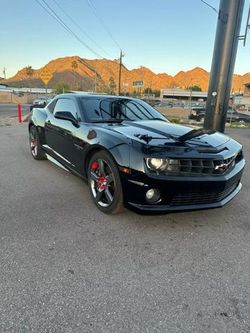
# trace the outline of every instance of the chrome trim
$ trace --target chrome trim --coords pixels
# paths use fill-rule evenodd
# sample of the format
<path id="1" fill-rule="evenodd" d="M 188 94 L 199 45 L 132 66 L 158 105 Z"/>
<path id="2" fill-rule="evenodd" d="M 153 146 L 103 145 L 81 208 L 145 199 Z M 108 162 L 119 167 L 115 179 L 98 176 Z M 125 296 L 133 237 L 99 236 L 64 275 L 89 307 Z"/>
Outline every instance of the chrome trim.
<path id="1" fill-rule="evenodd" d="M 69 161 L 53 149 L 47 145 L 43 145 L 43 147 L 49 149 L 50 150 L 55 154 L 66 162 L 74 167 L 76 166 L 74 165 Z"/>
<path id="2" fill-rule="evenodd" d="M 129 179 L 128 181 L 140 186 L 144 186 L 148 187 L 149 185 L 138 181 L 132 180 Z"/>
<path id="3" fill-rule="evenodd" d="M 48 154 L 46 154 L 47 159 L 61 168 L 68 172 L 70 171 L 66 168 L 59 162 Z"/>

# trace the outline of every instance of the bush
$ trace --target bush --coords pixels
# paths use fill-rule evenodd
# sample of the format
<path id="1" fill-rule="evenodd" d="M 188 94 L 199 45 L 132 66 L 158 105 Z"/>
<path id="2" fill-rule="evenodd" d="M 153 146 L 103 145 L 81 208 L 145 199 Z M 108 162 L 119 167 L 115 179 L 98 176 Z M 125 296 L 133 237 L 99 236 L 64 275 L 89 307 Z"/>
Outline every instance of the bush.
<path id="1" fill-rule="evenodd" d="M 55 92 L 58 94 L 65 93 L 70 91 L 70 88 L 68 84 L 66 83 L 59 83 L 61 84 L 57 84 L 55 88 Z"/>

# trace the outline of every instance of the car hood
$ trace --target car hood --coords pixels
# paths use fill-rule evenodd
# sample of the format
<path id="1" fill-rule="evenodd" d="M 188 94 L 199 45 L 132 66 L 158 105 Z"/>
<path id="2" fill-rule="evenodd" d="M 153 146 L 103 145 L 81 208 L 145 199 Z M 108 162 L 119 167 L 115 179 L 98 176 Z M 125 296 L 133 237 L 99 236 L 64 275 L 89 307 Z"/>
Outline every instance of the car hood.
<path id="1" fill-rule="evenodd" d="M 208 147 L 217 147 L 226 143 L 230 138 L 218 132 L 206 133 L 200 133 L 198 136 L 197 134 L 193 137 L 181 140 L 186 134 L 192 131 L 195 132 L 192 128 L 185 126 L 174 124 L 168 122 L 155 120 L 151 120 L 147 121 L 135 121 L 131 122 L 125 121 L 120 124 L 116 124 L 108 125 L 109 130 L 120 133 L 129 138 L 136 141 L 150 145 L 156 146 L 157 145 L 165 145 L 168 143 L 182 142 L 183 143 L 187 142 L 189 144 L 204 146 Z"/>

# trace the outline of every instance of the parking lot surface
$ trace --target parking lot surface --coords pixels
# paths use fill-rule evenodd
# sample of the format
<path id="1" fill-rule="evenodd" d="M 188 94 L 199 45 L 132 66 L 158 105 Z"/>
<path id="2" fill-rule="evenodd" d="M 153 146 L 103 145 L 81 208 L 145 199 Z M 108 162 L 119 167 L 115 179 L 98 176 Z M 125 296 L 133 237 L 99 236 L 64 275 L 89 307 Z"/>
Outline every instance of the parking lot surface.
<path id="1" fill-rule="evenodd" d="M 92 203 L 86 183 L 48 161 L 34 161 L 29 151 L 27 124 L 22 125 L 0 126 L 0 163 L 1 167 L 0 182 L 0 332 L 35 332 L 64 333 L 89 332 L 125 333 L 140 332 L 250 332 L 250 198 L 249 194 L 250 178 L 250 167 L 247 163 L 243 179 L 243 190 L 230 204 L 221 209 L 151 216 L 142 216 L 127 210 L 122 215 L 110 216 L 102 214 Z M 250 132 L 246 129 L 229 131 L 231 136 L 243 143 L 246 160 L 250 155 Z"/>

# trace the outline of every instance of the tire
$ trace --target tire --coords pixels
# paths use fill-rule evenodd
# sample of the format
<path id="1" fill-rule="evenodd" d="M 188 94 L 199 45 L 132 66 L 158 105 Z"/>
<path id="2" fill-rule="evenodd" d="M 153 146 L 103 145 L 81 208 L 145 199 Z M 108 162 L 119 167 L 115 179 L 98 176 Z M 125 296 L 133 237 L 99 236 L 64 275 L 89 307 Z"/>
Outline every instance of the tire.
<path id="1" fill-rule="evenodd" d="M 40 143 L 39 135 L 37 129 L 34 125 L 32 125 L 29 130 L 29 141 L 31 153 L 32 157 L 37 160 L 42 160 L 47 158 L 42 150 Z"/>
<path id="2" fill-rule="evenodd" d="M 107 152 L 103 151 L 99 151 L 92 156 L 89 163 L 88 168 L 88 184 L 91 196 L 95 204 L 103 213 L 110 214 L 118 214 L 124 210 L 123 201 L 123 194 L 121 182 L 119 172 L 116 164 Z"/>

